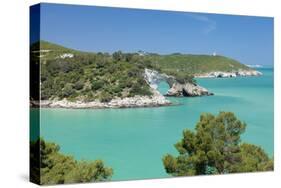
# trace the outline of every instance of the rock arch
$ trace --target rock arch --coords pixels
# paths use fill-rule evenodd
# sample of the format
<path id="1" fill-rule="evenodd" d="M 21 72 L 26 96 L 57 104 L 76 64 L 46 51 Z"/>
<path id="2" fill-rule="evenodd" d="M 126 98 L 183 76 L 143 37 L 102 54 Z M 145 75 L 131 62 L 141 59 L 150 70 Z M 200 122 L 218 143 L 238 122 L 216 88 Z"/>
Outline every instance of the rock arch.
<path id="1" fill-rule="evenodd" d="M 157 72 L 159 71 L 149 69 L 145 69 L 144 76 L 144 78 L 149 85 L 154 89 L 157 89 L 158 85 L 161 81 L 165 81 L 169 86 L 170 88 L 166 94 L 164 95 L 167 96 L 172 96 L 181 97 L 179 96 L 187 97 L 191 97 L 209 95 L 213 95 L 213 93 L 209 92 L 207 89 L 196 84 L 187 82 L 182 84 L 177 81 L 174 76 L 172 76 L 162 73 Z"/>

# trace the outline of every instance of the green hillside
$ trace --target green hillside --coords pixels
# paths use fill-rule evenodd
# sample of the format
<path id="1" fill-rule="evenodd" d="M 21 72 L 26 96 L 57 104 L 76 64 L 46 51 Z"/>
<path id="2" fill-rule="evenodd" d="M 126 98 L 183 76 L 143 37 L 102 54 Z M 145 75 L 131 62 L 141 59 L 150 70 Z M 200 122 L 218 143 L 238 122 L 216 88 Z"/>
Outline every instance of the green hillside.
<path id="1" fill-rule="evenodd" d="M 170 73 L 185 72 L 183 73 L 192 75 L 206 73 L 214 71 L 218 71 L 227 72 L 236 71 L 240 69 L 246 70 L 250 70 L 250 68 L 245 65 L 244 65 L 233 59 L 228 58 L 223 56 L 199 55 L 174 54 L 170 54 L 172 55 L 151 55 L 146 58 L 148 58 L 153 62 L 154 66 L 159 67 L 164 72 Z"/>
<path id="2" fill-rule="evenodd" d="M 129 53 L 124 53 L 119 51 L 112 54 L 106 53 L 97 53 L 83 52 L 76 50 L 67 48 L 59 45 L 44 41 L 40 41 L 31 46 L 31 63 L 40 64 L 41 88 L 41 99 L 45 100 L 50 99 L 61 99 L 66 98 L 73 101 L 78 100 L 92 101 L 97 99 L 103 102 L 109 101 L 115 97 L 123 98 L 138 95 L 152 95 L 150 87 L 144 79 L 143 75 L 145 68 L 154 69 L 162 73 L 175 76 L 178 81 L 182 83 L 189 82 L 194 82 L 193 75 L 214 71 L 231 71 L 241 69 L 251 69 L 246 66 L 232 59 L 221 56 L 195 55 L 172 54 L 168 55 Z"/>
<path id="3" fill-rule="evenodd" d="M 40 46 L 41 51 L 42 50 L 46 50 L 57 51 L 68 52 L 73 51 L 71 52 L 75 51 L 77 51 L 69 48 L 66 48 L 66 47 L 56 44 L 52 43 L 51 43 L 43 40 L 39 41 L 31 45 L 31 50 L 38 50 Z"/>
<path id="4" fill-rule="evenodd" d="M 144 59 L 137 55 L 125 54 L 118 52 L 112 55 L 105 53 L 85 53 L 70 49 L 43 41 L 40 41 L 40 45 L 37 43 L 31 46 L 31 59 L 33 63 L 38 63 L 40 58 L 41 93 L 41 99 L 44 100 L 57 98 L 60 99 L 66 98 L 74 101 L 80 99 L 80 100 L 91 101 L 97 99 L 103 102 L 107 102 L 116 97 L 131 97 L 137 95 L 151 95 L 150 87 L 143 78 L 144 67 L 148 67 L 149 65 L 145 66 Z M 74 55 L 73 57 L 69 57 L 61 58 L 60 55 L 66 53 L 70 53 Z"/>

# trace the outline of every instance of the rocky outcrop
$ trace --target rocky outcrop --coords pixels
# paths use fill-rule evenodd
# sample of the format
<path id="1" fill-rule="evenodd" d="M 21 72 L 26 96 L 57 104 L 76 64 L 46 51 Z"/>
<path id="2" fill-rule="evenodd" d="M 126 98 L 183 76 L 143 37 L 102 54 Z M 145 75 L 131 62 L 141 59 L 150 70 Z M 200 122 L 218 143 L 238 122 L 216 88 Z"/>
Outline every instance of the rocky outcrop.
<path id="1" fill-rule="evenodd" d="M 254 70 L 240 70 L 236 71 L 226 72 L 216 71 L 202 74 L 198 74 L 194 76 L 197 78 L 223 78 L 238 77 L 255 76 L 261 76 L 262 74 L 261 72 Z"/>
<path id="2" fill-rule="evenodd" d="M 177 81 L 175 77 L 166 74 L 162 74 L 157 71 L 148 69 L 145 69 L 145 72 L 144 77 L 147 82 L 151 87 L 156 89 L 158 84 L 162 81 L 166 81 L 170 87 L 170 88 L 165 96 L 177 96 L 175 97 L 181 96 L 188 97 L 203 96 L 207 96 L 212 95 L 214 94 L 210 92 L 206 89 L 196 84 L 187 82 L 182 84 Z"/>
<path id="3" fill-rule="evenodd" d="M 151 88 L 157 89 L 158 88 L 158 84 L 162 81 L 163 81 L 167 82 L 170 87 L 172 87 L 172 86 L 176 81 L 174 77 L 172 76 L 166 75 L 168 74 L 159 73 L 158 71 L 149 69 L 145 69 L 144 76 L 144 78 L 148 84 L 149 84 Z"/>
<path id="4" fill-rule="evenodd" d="M 181 83 L 174 83 L 173 85 L 168 91 L 166 95 L 167 96 L 180 96 L 187 97 L 204 96 L 209 96 L 214 94 L 210 92 L 206 89 L 198 85 L 191 83 L 179 84 Z"/>

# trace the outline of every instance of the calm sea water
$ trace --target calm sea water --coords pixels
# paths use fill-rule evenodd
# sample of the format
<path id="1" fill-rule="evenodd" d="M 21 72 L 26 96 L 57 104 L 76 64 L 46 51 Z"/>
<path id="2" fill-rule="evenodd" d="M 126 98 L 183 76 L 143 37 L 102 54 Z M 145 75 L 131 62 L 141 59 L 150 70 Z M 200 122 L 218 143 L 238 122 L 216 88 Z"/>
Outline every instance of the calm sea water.
<path id="1" fill-rule="evenodd" d="M 214 96 L 190 98 L 169 98 L 173 101 L 181 104 L 177 106 L 150 108 L 122 109 L 100 109 L 96 110 L 86 109 L 41 109 L 41 135 L 48 141 L 53 141 L 59 144 L 63 153 L 72 155 L 77 159 L 93 160 L 94 159 L 102 159 L 106 165 L 111 166 L 114 170 L 113 180 L 139 179 L 168 177 L 164 170 L 161 159 L 166 153 L 178 154 L 173 146 L 181 137 L 182 131 L 187 128 L 193 129 L 201 113 L 208 112 L 216 114 L 220 111 L 233 111 L 239 118 L 247 123 L 246 131 L 242 137 L 244 141 L 262 146 L 268 154 L 273 155 L 273 137 L 274 133 L 273 118 L 273 69 L 261 69 L 264 75 L 260 77 L 235 78 L 217 79 L 198 79 L 198 83 L 216 94 Z M 159 87 L 162 93 L 167 90 L 167 84 L 163 83 Z"/>

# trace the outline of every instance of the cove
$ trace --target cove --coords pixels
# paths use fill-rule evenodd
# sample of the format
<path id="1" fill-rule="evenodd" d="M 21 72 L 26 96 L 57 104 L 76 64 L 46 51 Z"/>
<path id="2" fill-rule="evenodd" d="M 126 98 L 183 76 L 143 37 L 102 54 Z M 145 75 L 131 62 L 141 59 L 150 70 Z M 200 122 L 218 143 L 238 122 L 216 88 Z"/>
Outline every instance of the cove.
<path id="1" fill-rule="evenodd" d="M 214 96 L 183 98 L 167 98 L 180 105 L 162 107 L 146 108 L 112 109 L 52 109 L 44 108 L 40 110 L 40 134 L 45 140 L 55 142 L 61 146 L 61 152 L 71 155 L 78 159 L 91 160 L 102 159 L 107 166 L 111 166 L 114 170 L 114 174 L 112 180 L 120 180 L 154 178 L 159 178 L 168 177 L 163 167 L 161 159 L 167 153 L 177 154 L 173 145 L 181 138 L 182 131 L 187 128 L 192 130 L 199 119 L 201 113 L 209 112 L 215 114 L 221 111 L 229 111 L 234 112 L 239 119 L 247 123 L 246 131 L 242 137 L 243 141 L 262 146 L 268 154 L 273 155 L 273 150 L 274 146 L 273 141 L 274 130 L 273 121 L 274 117 L 273 108 L 273 69 L 259 69 L 264 75 L 259 77 L 247 77 L 212 79 L 197 79 L 198 83 L 215 94 Z M 167 89 L 167 84 L 161 83 L 159 87 L 160 92 L 165 92 Z"/>

